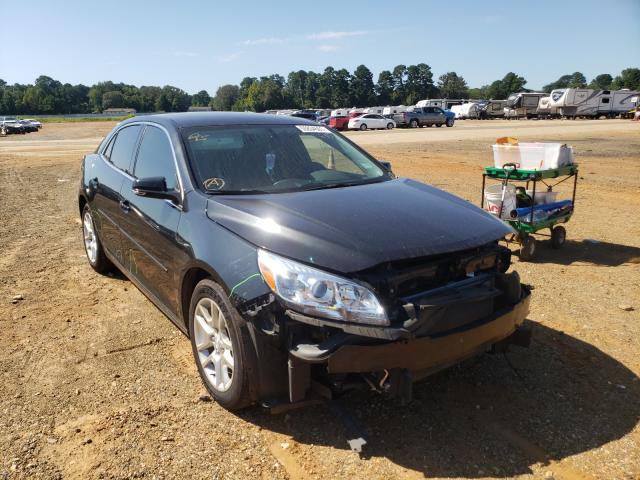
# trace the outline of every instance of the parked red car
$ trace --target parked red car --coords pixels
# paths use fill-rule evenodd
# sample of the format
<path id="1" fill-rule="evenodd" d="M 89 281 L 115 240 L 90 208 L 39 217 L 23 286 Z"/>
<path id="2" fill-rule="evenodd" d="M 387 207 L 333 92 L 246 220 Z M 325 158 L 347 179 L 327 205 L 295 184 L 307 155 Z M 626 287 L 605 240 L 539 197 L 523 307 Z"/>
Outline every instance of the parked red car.
<path id="1" fill-rule="evenodd" d="M 329 126 L 337 130 L 348 130 L 348 124 L 350 119 L 358 117 L 364 114 L 362 111 L 352 111 L 354 112 L 349 112 L 347 116 L 331 116 L 329 119 Z"/>

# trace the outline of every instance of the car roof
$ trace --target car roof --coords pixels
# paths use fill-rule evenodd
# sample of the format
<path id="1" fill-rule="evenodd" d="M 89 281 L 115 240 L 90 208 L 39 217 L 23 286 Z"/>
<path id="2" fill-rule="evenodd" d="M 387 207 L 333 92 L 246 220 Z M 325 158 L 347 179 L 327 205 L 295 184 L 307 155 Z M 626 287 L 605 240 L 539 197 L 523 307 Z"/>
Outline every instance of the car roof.
<path id="1" fill-rule="evenodd" d="M 173 127 L 177 128 L 209 126 L 234 125 L 297 125 L 302 124 L 315 125 L 317 123 L 303 118 L 284 115 L 261 114 L 249 112 L 185 112 L 183 113 L 173 113 L 135 116 L 121 123 L 124 124 L 143 121 L 157 123 L 166 127 Z"/>

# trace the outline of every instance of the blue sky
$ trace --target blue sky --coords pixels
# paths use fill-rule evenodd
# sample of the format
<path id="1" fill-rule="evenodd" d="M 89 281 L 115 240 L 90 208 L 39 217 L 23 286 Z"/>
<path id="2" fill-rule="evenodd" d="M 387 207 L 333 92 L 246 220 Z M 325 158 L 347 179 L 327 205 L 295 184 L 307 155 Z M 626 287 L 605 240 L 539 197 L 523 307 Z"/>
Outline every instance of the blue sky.
<path id="1" fill-rule="evenodd" d="M 266 1 L 122 1 L 98 2 L 82 1 L 0 0 L 2 35 L 0 43 L 0 77 L 9 83 L 32 83 L 39 74 L 46 74 L 64 82 L 92 84 L 105 79 L 140 85 L 174 85 L 192 93 L 205 88 L 212 95 L 224 83 L 239 83 L 243 77 L 287 73 L 299 69 L 321 71 L 328 65 L 351 70 L 363 63 L 373 71 L 375 81 L 380 70 L 423 62 L 430 65 L 436 77 L 450 70 L 462 75 L 471 87 L 487 84 L 512 70 L 528 79 L 527 87 L 536 89 L 566 73 L 581 71 L 590 79 L 600 73 L 618 74 L 624 67 L 640 67 L 640 0 L 587 1 L 392 1 L 362 0 L 355 2 Z"/>

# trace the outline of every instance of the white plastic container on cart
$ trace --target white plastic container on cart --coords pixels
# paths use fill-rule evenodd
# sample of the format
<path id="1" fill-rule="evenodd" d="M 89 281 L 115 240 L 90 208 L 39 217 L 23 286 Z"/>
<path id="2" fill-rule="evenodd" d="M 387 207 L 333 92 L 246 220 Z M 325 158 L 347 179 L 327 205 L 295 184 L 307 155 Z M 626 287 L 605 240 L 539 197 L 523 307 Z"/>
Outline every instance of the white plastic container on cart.
<path id="1" fill-rule="evenodd" d="M 543 170 L 554 169 L 573 164 L 574 160 L 573 148 L 564 144 L 556 143 L 519 143 L 518 145 L 504 144 L 492 144 L 495 167 L 500 168 L 509 163 L 515 164 L 517 169 L 524 170 Z"/>

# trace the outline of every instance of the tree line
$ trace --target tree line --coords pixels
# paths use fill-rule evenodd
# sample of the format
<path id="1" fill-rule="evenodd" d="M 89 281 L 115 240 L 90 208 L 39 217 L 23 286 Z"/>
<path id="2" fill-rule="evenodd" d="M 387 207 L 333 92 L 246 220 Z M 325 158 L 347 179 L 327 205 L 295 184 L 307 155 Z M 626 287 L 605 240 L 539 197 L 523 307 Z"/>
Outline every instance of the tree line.
<path id="1" fill-rule="evenodd" d="M 455 72 L 445 73 L 435 80 L 430 66 L 424 63 L 414 65 L 398 65 L 391 70 L 381 70 L 375 83 L 372 72 L 364 65 L 360 65 L 351 73 L 346 69 L 327 67 L 321 73 L 302 70 L 291 72 L 286 78 L 278 74 L 259 77 L 245 77 L 239 85 L 229 84 L 219 87 L 212 98 L 205 89 L 191 95 L 175 86 L 137 86 L 109 81 L 100 82 L 92 86 L 64 84 L 47 76 L 39 76 L 32 85 L 17 84 L 9 85 L 0 78 L 0 114 L 10 115 L 23 114 L 65 114 L 101 112 L 109 108 L 133 108 L 140 112 L 184 112 L 191 106 L 211 106 L 213 110 L 262 111 L 272 109 L 358 107 L 378 105 L 412 105 L 424 98 L 447 98 L 504 99 L 514 92 L 527 91 L 525 78 L 513 72 L 507 73 L 503 78 L 478 88 L 470 88 L 464 78 Z M 640 68 L 627 68 L 614 78 L 611 74 L 599 74 L 589 82 L 581 72 L 564 75 L 543 87 L 545 93 L 558 88 L 629 89 L 640 90 Z"/>

